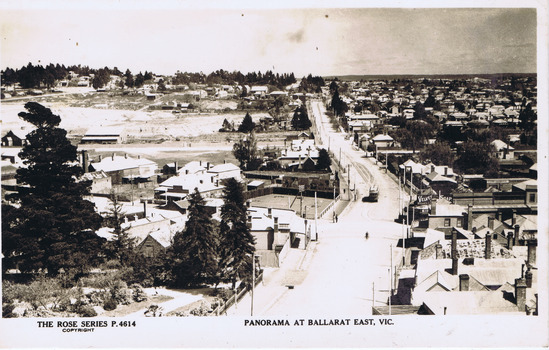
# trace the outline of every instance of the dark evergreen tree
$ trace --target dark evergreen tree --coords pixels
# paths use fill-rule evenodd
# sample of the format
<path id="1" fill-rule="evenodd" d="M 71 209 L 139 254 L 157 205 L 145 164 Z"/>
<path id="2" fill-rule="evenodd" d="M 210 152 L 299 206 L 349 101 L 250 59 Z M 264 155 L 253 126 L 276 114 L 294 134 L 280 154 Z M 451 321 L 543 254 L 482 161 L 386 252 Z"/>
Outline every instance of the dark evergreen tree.
<path id="1" fill-rule="evenodd" d="M 330 168 L 331 164 L 331 159 L 326 149 L 323 148 L 319 150 L 319 155 L 316 166 L 318 170 L 325 170 Z"/>
<path id="2" fill-rule="evenodd" d="M 255 127 L 256 126 L 252 119 L 251 115 L 248 113 L 246 113 L 246 114 L 243 119 L 243 120 L 238 129 L 238 132 L 248 133 L 252 131 Z"/>
<path id="3" fill-rule="evenodd" d="M 312 125 L 312 124 L 308 117 L 307 111 L 305 106 L 301 106 L 301 107 L 296 108 L 293 117 L 291 121 L 292 128 L 296 130 L 304 130 L 309 129 Z"/>
<path id="4" fill-rule="evenodd" d="M 56 274 L 62 268 L 67 272 L 84 272 L 101 258 L 101 248 L 103 240 L 94 233 L 100 226 L 102 219 L 95 211 L 93 203 L 82 198 L 89 193 L 90 182 L 80 182 L 76 181 L 83 173 L 82 168 L 76 163 L 77 157 L 76 147 L 71 144 L 66 136 L 66 131 L 58 127 L 62 118 L 53 114 L 51 110 L 35 102 L 28 102 L 24 107 L 29 111 L 19 113 L 19 117 L 37 127 L 27 135 L 28 144 L 24 146 L 19 154 L 26 166 L 17 170 L 16 178 L 22 186 L 14 197 L 20 206 L 10 213 L 9 227 L 20 239 L 18 246 L 9 248 L 10 252 L 3 249 L 4 256 L 17 256 L 20 261 L 20 270 L 27 271 L 46 269 L 49 273 Z"/>
<path id="5" fill-rule="evenodd" d="M 231 178 L 226 181 L 223 193 L 224 204 L 221 208 L 220 239 L 220 263 L 223 279 L 232 283 L 234 288 L 238 279 L 249 284 L 251 280 L 252 270 L 252 261 L 255 250 L 255 240 L 251 233 L 247 223 L 247 210 L 244 201 L 243 187 L 236 179 Z"/>
<path id="6" fill-rule="evenodd" d="M 132 88 L 135 86 L 135 82 L 132 74 L 130 70 L 128 69 L 127 69 L 124 75 L 125 79 L 125 84 L 128 88 Z"/>
<path id="7" fill-rule="evenodd" d="M 197 286 L 206 283 L 216 283 L 219 275 L 218 270 L 218 248 L 219 244 L 217 228 L 209 212 L 205 210 L 205 201 L 195 187 L 195 191 L 189 196 L 188 220 L 183 231 L 177 233 L 174 237 L 173 251 L 175 260 L 175 264 L 173 274 L 175 277 L 175 284 L 180 287 Z"/>

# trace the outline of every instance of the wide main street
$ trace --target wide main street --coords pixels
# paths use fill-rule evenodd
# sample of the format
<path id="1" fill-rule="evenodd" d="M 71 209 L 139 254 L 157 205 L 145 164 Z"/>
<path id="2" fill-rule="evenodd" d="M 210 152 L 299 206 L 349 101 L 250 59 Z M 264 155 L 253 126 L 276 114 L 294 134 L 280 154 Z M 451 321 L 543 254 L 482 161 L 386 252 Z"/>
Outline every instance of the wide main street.
<path id="1" fill-rule="evenodd" d="M 395 264 L 402 257 L 401 248 L 396 248 L 397 241 L 404 233 L 403 226 L 394 222 L 399 213 L 399 193 L 398 184 L 377 165 L 373 159 L 364 157 L 364 152 L 354 149 L 349 139 L 345 139 L 344 134 L 334 131 L 325 113 L 324 104 L 320 101 L 312 101 L 310 107 L 313 113 L 313 125 L 317 131 L 315 135 L 319 147 L 327 148 L 328 141 L 332 152 L 342 165 L 350 168 L 350 188 L 357 191 L 356 201 L 351 200 L 339 217 L 337 223 L 324 219 L 318 219 L 318 241 L 310 244 L 307 250 L 297 250 L 293 249 L 278 269 L 267 269 L 264 282 L 254 290 L 253 307 L 250 292 L 234 307 L 227 311 L 228 315 L 257 316 L 261 317 L 278 316 L 321 316 L 372 315 L 372 305 L 386 305 L 389 294 L 390 285 L 391 261 Z M 375 183 L 380 188 L 380 194 L 378 203 L 361 202 L 362 195 L 368 192 L 370 185 Z M 369 238 L 364 237 L 368 230 Z"/>

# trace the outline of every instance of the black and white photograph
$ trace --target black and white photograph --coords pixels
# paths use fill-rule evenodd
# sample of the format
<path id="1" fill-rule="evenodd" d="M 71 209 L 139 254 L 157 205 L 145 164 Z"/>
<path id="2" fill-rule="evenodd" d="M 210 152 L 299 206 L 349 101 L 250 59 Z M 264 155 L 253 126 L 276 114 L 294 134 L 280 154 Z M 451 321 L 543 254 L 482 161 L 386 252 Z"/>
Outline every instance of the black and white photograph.
<path id="1" fill-rule="evenodd" d="M 307 1 L 268 3 L 245 1 L 22 1 L 0 0 L 1 255 L 2 307 L 0 347 L 68 348 L 293 347 L 476 347 L 548 348 L 548 164 L 548 4 L 545 0 L 437 2 Z"/>

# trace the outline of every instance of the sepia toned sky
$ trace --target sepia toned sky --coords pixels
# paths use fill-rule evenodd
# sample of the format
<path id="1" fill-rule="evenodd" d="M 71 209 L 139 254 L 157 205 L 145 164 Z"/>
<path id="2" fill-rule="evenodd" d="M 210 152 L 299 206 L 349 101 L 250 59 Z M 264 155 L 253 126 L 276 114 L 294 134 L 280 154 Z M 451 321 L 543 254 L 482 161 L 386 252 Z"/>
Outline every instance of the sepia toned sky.
<path id="1" fill-rule="evenodd" d="M 416 8 L 284 8 L 257 9 L 250 6 L 203 6 L 191 5 L 187 2 L 168 2 L 161 6 L 154 2 L 128 1 L 70 2 L 60 1 L 38 2 L 41 6 L 8 1 L 0 13 L 1 33 L 1 68 L 19 68 L 29 62 L 43 64 L 54 63 L 87 65 L 93 68 L 109 67 L 128 68 L 134 73 L 147 70 L 159 74 L 174 74 L 177 70 L 209 73 L 217 69 L 251 71 L 293 72 L 299 77 L 311 73 L 315 75 L 380 74 L 515 73 L 536 73 L 536 8 L 486 8 L 467 9 L 459 8 L 420 9 Z"/>

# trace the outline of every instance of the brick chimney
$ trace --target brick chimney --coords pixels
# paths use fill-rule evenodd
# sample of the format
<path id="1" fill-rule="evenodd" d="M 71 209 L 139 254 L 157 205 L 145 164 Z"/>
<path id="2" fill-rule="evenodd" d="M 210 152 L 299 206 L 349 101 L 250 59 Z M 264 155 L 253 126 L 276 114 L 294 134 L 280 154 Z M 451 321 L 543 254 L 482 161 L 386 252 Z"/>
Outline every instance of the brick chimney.
<path id="1" fill-rule="evenodd" d="M 272 208 L 269 207 L 267 210 L 267 214 L 268 218 L 272 218 Z"/>
<path id="2" fill-rule="evenodd" d="M 457 230 L 454 228 L 452 228 L 451 235 L 452 233 L 451 240 L 451 249 L 452 251 L 456 250 L 457 252 Z"/>
<path id="3" fill-rule="evenodd" d="M 513 210 L 512 213 L 512 221 L 511 225 L 513 228 L 516 224 L 516 210 Z"/>
<path id="4" fill-rule="evenodd" d="M 115 155 L 114 151 L 112 154 L 112 161 L 114 161 Z"/>
<path id="5" fill-rule="evenodd" d="M 454 275 L 454 276 L 458 274 L 458 265 L 457 250 L 452 250 L 452 263 L 451 274 Z"/>
<path id="6" fill-rule="evenodd" d="M 513 236 L 513 232 L 509 232 L 507 235 L 507 245 L 509 250 L 512 250 L 514 243 L 513 245 L 514 240 Z"/>
<path id="7" fill-rule="evenodd" d="M 470 278 L 468 274 L 460 274 L 459 277 L 459 291 L 469 291 L 469 284 Z"/>
<path id="8" fill-rule="evenodd" d="M 490 230 L 494 230 L 494 224 L 495 218 L 493 217 L 488 217 L 488 226 Z"/>
<path id="9" fill-rule="evenodd" d="M 467 216 L 467 230 L 470 231 L 472 230 L 473 224 L 473 213 L 472 208 L 473 208 L 472 204 L 470 204 L 468 205 Z"/>
<path id="10" fill-rule="evenodd" d="M 522 278 L 517 278 L 519 279 L 515 279 L 515 299 L 517 307 L 519 311 L 526 311 L 526 290 L 527 286 L 525 280 Z"/>
<path id="11" fill-rule="evenodd" d="M 488 232 L 485 237 L 485 259 L 491 259 L 492 241 L 491 235 Z"/>
<path id="12" fill-rule="evenodd" d="M 444 258 L 443 254 L 442 245 L 440 243 L 435 246 L 436 252 L 436 259 L 442 259 Z"/>
<path id="13" fill-rule="evenodd" d="M 528 241 L 527 260 L 527 265 L 531 267 L 535 267 L 536 265 L 536 257 L 537 241 L 531 240 Z"/>
<path id="14" fill-rule="evenodd" d="M 250 208 L 251 206 L 251 200 L 247 200 L 246 203 L 246 208 Z"/>
<path id="15" fill-rule="evenodd" d="M 84 173 L 88 173 L 89 171 L 89 169 L 88 164 L 89 166 L 88 159 L 88 155 L 86 150 L 82 150 L 82 166 Z"/>
<path id="16" fill-rule="evenodd" d="M 279 228 L 278 217 L 274 217 L 273 220 L 274 218 L 274 232 L 275 234 L 278 233 Z"/>
<path id="17" fill-rule="evenodd" d="M 531 288 L 532 287 L 532 283 L 533 275 L 529 267 L 528 269 L 525 273 L 525 281 L 527 288 Z"/>
<path id="18" fill-rule="evenodd" d="M 516 225 L 514 225 L 514 229 L 513 244 L 516 245 L 517 245 L 517 244 L 519 237 L 519 230 L 520 228 L 518 224 Z"/>
<path id="19" fill-rule="evenodd" d="M 431 202 L 431 215 L 437 215 L 437 203 L 436 199 Z"/>
<path id="20" fill-rule="evenodd" d="M 147 201 L 145 200 L 143 202 L 143 206 L 144 216 L 146 219 L 147 215 Z"/>

